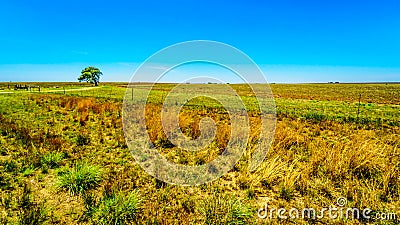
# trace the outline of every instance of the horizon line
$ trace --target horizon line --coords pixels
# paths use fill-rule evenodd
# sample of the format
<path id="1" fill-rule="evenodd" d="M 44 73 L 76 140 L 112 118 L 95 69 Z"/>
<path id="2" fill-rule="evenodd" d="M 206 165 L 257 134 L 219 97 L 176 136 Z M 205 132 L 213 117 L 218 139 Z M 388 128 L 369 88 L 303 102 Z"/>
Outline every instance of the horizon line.
<path id="1" fill-rule="evenodd" d="M 329 81 L 325 82 L 278 82 L 256 83 L 239 83 L 235 82 L 217 83 L 202 82 L 196 83 L 184 83 L 185 84 L 400 84 L 400 81 L 375 81 L 356 82 L 358 81 L 352 82 L 351 82 Z M 72 81 L 0 81 L 0 84 L 6 84 L 27 83 L 68 83 L 87 84 L 91 84 L 86 82 Z M 152 83 L 159 84 L 183 84 L 183 83 L 177 82 L 145 82 L 147 81 L 140 82 L 118 81 L 102 81 L 104 82 L 99 82 L 99 85 L 104 84 L 111 83 L 142 84 L 154 84 Z"/>

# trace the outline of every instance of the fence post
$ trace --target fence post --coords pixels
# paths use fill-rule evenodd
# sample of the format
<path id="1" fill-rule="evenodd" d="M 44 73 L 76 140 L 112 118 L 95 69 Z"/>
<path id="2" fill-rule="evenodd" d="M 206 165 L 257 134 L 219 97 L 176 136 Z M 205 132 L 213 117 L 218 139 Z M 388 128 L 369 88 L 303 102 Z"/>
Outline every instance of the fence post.
<path id="1" fill-rule="evenodd" d="M 359 95 L 358 105 L 357 112 L 357 123 L 359 119 L 360 106 L 361 96 L 361 92 Z"/>

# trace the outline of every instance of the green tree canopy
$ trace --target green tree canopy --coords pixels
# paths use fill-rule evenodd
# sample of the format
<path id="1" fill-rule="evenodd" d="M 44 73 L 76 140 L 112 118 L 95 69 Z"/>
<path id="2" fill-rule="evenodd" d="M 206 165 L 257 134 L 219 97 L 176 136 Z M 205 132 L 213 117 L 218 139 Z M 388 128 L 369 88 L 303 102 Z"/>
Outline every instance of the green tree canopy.
<path id="1" fill-rule="evenodd" d="M 81 82 L 84 81 L 89 82 L 95 85 L 96 86 L 98 86 L 99 81 L 102 74 L 102 73 L 98 68 L 91 66 L 89 67 L 87 67 L 81 71 L 81 74 L 77 81 Z"/>

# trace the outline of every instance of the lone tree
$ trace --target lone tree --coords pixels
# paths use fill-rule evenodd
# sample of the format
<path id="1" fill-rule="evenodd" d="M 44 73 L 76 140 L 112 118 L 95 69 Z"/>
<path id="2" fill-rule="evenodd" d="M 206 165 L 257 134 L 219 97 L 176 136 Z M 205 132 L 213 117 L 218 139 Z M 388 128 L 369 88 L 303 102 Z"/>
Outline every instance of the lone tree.
<path id="1" fill-rule="evenodd" d="M 90 66 L 82 70 L 81 73 L 80 77 L 78 79 L 79 83 L 80 82 L 84 81 L 89 82 L 95 85 L 96 86 L 98 86 L 99 81 L 102 74 L 102 73 L 98 68 Z"/>

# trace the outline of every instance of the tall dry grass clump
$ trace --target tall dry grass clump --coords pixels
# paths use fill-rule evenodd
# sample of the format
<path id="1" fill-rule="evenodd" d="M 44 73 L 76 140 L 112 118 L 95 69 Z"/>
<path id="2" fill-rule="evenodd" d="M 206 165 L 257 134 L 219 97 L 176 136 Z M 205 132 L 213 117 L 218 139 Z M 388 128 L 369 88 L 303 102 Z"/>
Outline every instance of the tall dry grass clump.
<path id="1" fill-rule="evenodd" d="M 347 124 L 332 123 L 306 124 L 302 122 L 285 119 L 277 124 L 276 139 L 265 162 L 253 173 L 246 174 L 252 185 L 259 193 L 269 193 L 269 190 L 273 190 L 277 197 L 296 205 L 302 202 L 317 206 L 334 204 L 337 198 L 342 196 L 347 198 L 351 206 L 364 207 L 370 207 L 374 210 L 385 208 L 390 208 L 395 211 L 400 209 L 395 202 L 399 201 L 400 169 L 400 157 L 399 140 L 393 141 L 393 137 L 398 136 L 388 130 L 373 130 L 355 129 Z M 278 204 L 278 200 L 271 204 Z"/>

